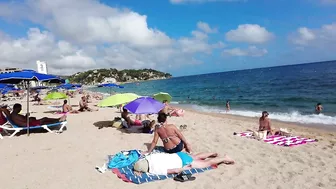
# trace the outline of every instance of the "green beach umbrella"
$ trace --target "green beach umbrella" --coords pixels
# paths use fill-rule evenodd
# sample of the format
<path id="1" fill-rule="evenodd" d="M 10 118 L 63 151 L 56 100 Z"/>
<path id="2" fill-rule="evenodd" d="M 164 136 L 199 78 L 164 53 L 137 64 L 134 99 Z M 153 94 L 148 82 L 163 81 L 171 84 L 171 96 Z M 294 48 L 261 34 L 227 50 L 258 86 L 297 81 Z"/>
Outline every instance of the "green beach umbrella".
<path id="1" fill-rule="evenodd" d="M 158 101 L 163 102 L 164 100 L 168 100 L 166 101 L 171 102 L 171 100 L 172 98 L 170 94 L 163 92 L 159 92 L 161 93 L 154 94 L 153 97 L 155 99 Z"/>
<path id="2" fill-rule="evenodd" d="M 57 92 L 51 92 L 53 93 L 49 93 L 44 99 L 45 100 L 53 100 L 62 99 L 66 99 L 67 97 L 67 95 L 63 93 Z"/>
<path id="3" fill-rule="evenodd" d="M 98 103 L 98 106 L 102 107 L 115 106 L 122 104 L 124 104 L 132 101 L 138 98 L 139 96 L 133 93 L 119 93 L 121 94 L 116 94 L 106 98 Z"/>

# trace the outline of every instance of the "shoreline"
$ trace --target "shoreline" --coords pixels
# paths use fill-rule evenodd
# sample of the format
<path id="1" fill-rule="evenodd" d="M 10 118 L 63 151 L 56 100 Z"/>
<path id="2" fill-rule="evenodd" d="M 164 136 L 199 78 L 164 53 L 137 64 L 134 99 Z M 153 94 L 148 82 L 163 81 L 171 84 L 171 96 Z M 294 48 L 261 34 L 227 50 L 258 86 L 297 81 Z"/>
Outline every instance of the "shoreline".
<path id="1" fill-rule="evenodd" d="M 291 132 L 291 133 L 295 132 L 305 137 L 312 138 L 320 139 L 315 137 L 322 136 L 328 136 L 332 137 L 329 139 L 334 139 L 336 136 L 336 128 L 329 126 L 324 125 L 323 127 L 315 126 L 317 125 L 306 124 L 287 122 L 276 120 L 271 120 L 272 128 L 273 130 L 277 130 L 281 128 L 286 128 L 292 131 Z M 218 113 L 210 112 L 212 113 L 199 111 L 192 109 L 174 105 L 175 106 L 181 108 L 182 108 L 186 111 L 189 111 L 196 114 L 205 115 L 220 118 L 228 119 L 233 120 L 237 120 L 252 123 L 250 122 L 255 122 L 255 128 L 259 127 L 258 126 L 258 117 L 248 117 L 239 115 L 235 115 Z M 252 129 L 254 128 L 250 128 L 248 129 Z"/>

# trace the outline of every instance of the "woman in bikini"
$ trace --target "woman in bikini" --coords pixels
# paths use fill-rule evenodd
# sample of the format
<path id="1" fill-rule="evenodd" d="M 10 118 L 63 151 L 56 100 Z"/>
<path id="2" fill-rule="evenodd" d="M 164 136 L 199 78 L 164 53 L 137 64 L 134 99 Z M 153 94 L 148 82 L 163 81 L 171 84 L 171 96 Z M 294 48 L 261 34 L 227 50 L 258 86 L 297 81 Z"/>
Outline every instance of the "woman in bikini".
<path id="1" fill-rule="evenodd" d="M 185 148 L 187 152 L 191 153 L 191 147 L 189 143 L 187 142 L 185 138 L 175 125 L 166 123 L 167 115 L 164 113 L 159 113 L 158 116 L 158 122 L 159 124 L 155 126 L 154 135 L 151 145 L 147 153 L 151 153 L 156 146 L 157 143 L 159 138 L 162 140 L 165 152 L 168 153 L 176 153 L 181 151 Z"/>

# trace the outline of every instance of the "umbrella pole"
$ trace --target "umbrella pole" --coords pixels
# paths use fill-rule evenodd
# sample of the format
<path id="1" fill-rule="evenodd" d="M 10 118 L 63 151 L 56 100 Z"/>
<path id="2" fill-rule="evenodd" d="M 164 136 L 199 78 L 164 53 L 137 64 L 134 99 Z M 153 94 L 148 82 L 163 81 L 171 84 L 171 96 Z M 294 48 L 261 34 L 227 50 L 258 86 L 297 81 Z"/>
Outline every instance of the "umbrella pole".
<path id="1" fill-rule="evenodd" d="M 30 133 L 29 132 L 29 113 L 30 115 L 29 110 L 29 92 L 30 88 L 29 81 L 26 82 L 27 88 L 27 116 L 26 114 L 27 118 L 27 128 L 28 126 L 27 132 L 28 137 Z"/>

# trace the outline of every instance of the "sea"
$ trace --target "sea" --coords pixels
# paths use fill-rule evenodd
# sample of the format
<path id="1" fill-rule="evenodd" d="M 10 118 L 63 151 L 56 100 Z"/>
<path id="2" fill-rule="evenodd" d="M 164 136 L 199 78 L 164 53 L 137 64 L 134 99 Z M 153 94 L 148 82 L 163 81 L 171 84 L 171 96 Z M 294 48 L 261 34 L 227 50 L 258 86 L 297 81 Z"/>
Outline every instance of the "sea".
<path id="1" fill-rule="evenodd" d="M 112 91 L 120 93 L 129 92 L 144 96 L 151 96 L 156 93 L 161 92 L 167 92 L 173 97 L 171 104 L 193 109 L 204 112 L 228 114 L 250 117 L 259 117 L 262 111 L 268 111 L 270 119 L 289 122 L 312 125 L 323 125 L 336 126 L 336 61 L 323 62 L 254 69 L 205 74 L 199 75 L 176 77 L 164 80 L 154 80 L 124 84 L 124 88 L 121 89 L 113 88 Z M 324 109 L 321 114 L 315 114 L 315 107 L 317 103 L 321 103 Z M 110 93 L 111 89 L 105 88 L 92 88 L 93 91 L 105 93 Z M 225 107 L 227 99 L 230 103 L 231 109 L 228 113 Z"/>

